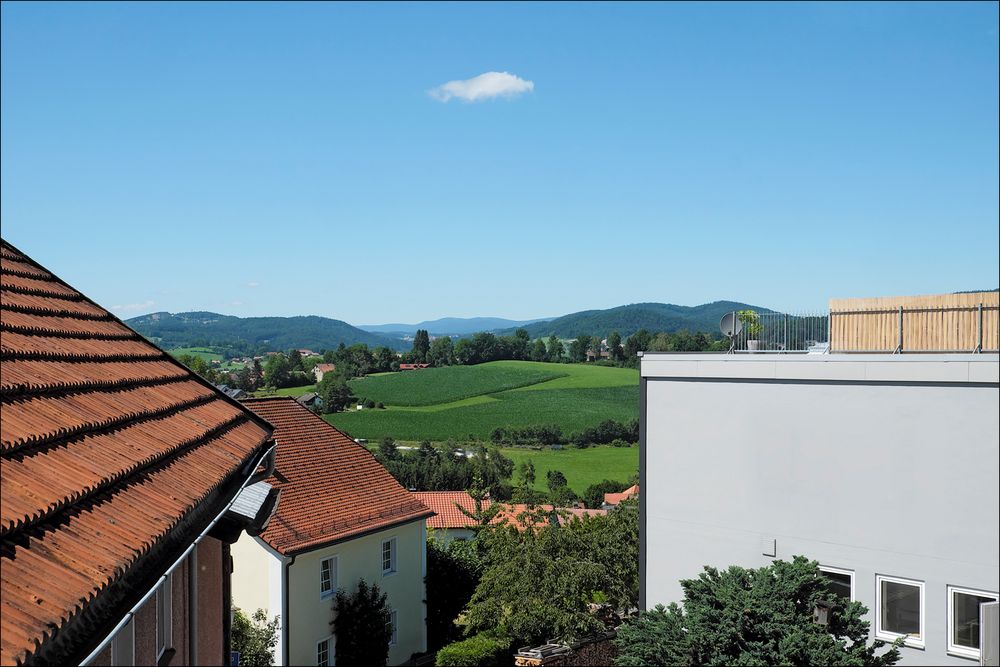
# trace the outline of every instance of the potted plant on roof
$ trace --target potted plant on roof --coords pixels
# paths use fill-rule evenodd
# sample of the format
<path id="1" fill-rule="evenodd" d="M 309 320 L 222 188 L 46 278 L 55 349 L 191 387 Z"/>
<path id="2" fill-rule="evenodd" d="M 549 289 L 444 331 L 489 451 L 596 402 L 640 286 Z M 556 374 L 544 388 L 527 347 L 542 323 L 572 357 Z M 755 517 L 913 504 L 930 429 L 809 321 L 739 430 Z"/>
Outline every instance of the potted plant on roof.
<path id="1" fill-rule="evenodd" d="M 742 325 L 742 330 L 746 338 L 747 348 L 748 352 L 755 352 L 760 350 L 760 342 L 757 337 L 761 334 L 763 328 L 761 323 L 760 316 L 755 310 L 742 310 L 737 312 L 737 316 Z"/>

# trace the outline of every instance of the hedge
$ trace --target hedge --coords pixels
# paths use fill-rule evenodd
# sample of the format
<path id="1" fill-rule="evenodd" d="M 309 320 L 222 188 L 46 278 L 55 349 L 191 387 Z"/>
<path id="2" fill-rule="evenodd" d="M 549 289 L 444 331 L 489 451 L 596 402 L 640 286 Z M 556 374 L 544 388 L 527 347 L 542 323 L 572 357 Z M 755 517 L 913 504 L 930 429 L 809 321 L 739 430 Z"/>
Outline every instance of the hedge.
<path id="1" fill-rule="evenodd" d="M 510 639 L 492 637 L 482 634 L 478 634 L 461 641 L 447 645 L 438 651 L 435 663 L 437 667 L 491 667 L 497 665 L 511 664 Z"/>

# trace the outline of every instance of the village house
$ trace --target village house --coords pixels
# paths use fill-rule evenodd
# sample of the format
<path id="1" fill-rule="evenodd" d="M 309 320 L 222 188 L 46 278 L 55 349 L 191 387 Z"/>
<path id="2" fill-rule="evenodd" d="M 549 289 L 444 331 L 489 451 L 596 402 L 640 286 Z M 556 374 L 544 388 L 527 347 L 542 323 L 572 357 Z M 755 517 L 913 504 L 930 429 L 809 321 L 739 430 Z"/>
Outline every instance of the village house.
<path id="1" fill-rule="evenodd" d="M 3 346 L 0 368 L 2 514 L 0 564 L 0 664 L 181 665 L 224 665 L 229 659 L 229 546 L 243 530 L 257 531 L 267 524 L 278 494 L 261 480 L 269 475 L 275 447 L 270 424 L 220 392 L 109 313 L 4 241 L 0 250 L 0 322 Z"/>
<path id="2" fill-rule="evenodd" d="M 478 521 L 469 515 L 477 512 L 475 499 L 466 491 L 434 491 L 430 492 L 412 492 L 418 499 L 435 512 L 434 516 L 428 518 L 426 523 L 432 537 L 445 544 L 455 540 L 466 540 L 474 538 Z M 496 504 L 500 506 L 487 523 L 494 525 L 504 523 L 522 530 L 547 523 L 557 525 L 563 525 L 570 521 L 590 516 L 607 515 L 606 509 L 567 508 L 544 504 L 531 507 L 525 504 L 495 503 L 486 497 L 479 506 L 484 512 Z"/>
<path id="3" fill-rule="evenodd" d="M 290 397 L 247 399 L 243 404 L 273 425 L 279 445 L 275 472 L 268 481 L 282 492 L 282 502 L 268 528 L 255 537 L 244 535 L 234 546 L 233 604 L 249 613 L 264 608 L 269 618 L 281 616 L 276 665 L 334 665 L 337 644 L 331 625 L 334 615 L 333 605 L 337 591 L 355 592 L 360 578 L 386 592 L 392 620 L 392 639 L 389 650 L 388 664 L 397 665 L 426 650 L 426 521 L 433 512 L 391 477 L 369 451 L 292 399 Z"/>
<path id="4" fill-rule="evenodd" d="M 333 373 L 336 369 L 336 365 L 331 363 L 318 363 L 313 369 L 313 373 L 317 383 L 321 381 L 326 373 Z"/>
<path id="5" fill-rule="evenodd" d="M 402 363 L 398 366 L 400 371 L 409 370 L 415 370 L 428 368 L 431 364 L 423 363 Z"/>
<path id="6" fill-rule="evenodd" d="M 413 495 L 429 508 L 435 512 L 434 516 L 428 517 L 426 524 L 430 535 L 444 545 L 454 540 L 462 541 L 474 538 L 477 521 L 464 513 L 462 509 L 474 515 L 476 511 L 476 502 L 467 491 L 429 491 L 427 492 L 413 492 Z M 488 509 L 491 503 L 488 498 L 481 502 L 481 509 Z"/>
<path id="7" fill-rule="evenodd" d="M 634 485 L 619 493 L 605 493 L 602 509 L 608 510 L 616 508 L 621 502 L 639 496 L 639 485 Z"/>

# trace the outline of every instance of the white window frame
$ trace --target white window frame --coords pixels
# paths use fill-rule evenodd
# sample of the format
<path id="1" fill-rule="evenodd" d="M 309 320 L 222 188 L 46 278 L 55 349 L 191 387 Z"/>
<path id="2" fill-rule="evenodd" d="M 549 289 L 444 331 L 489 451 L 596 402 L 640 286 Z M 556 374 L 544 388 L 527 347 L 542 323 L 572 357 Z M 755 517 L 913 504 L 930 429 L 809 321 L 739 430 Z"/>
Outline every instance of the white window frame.
<path id="1" fill-rule="evenodd" d="M 328 599 L 335 595 L 339 588 L 339 556 L 335 555 L 320 560 L 320 585 L 319 589 L 320 593 L 320 600 Z M 328 562 L 331 562 L 331 588 L 328 592 L 323 590 L 323 565 Z"/>
<path id="2" fill-rule="evenodd" d="M 320 665 L 319 656 L 320 650 L 324 645 L 327 653 L 327 666 L 334 667 L 336 663 L 335 649 L 334 636 L 332 635 L 318 642 L 317 643 L 316 665 Z"/>
<path id="3" fill-rule="evenodd" d="M 1000 596 L 997 592 L 993 592 L 947 585 L 947 652 L 953 655 L 981 660 L 981 648 L 974 649 L 967 647 L 953 644 L 954 636 L 954 595 L 958 593 L 1000 600 Z"/>
<path id="4" fill-rule="evenodd" d="M 390 619 L 391 633 L 389 642 L 389 646 L 396 646 L 398 642 L 398 614 L 396 609 L 390 609 Z"/>
<path id="5" fill-rule="evenodd" d="M 111 665 L 114 667 L 131 667 L 135 665 L 135 622 L 133 618 L 116 634 L 111 643 Z"/>
<path id="6" fill-rule="evenodd" d="M 157 589 L 155 596 L 156 626 L 156 656 L 157 662 L 172 646 L 172 583 L 173 573 L 170 573 Z M 161 599 L 162 601 L 163 613 L 161 618 Z"/>
<path id="7" fill-rule="evenodd" d="M 856 601 L 855 582 L 856 581 L 855 572 L 852 570 L 830 566 L 820 565 L 818 569 L 822 572 L 836 574 L 845 575 L 850 577 L 850 601 Z"/>
<path id="8" fill-rule="evenodd" d="M 398 547 L 396 537 L 392 537 L 382 541 L 380 551 L 380 558 L 382 566 L 382 574 L 384 577 L 394 575 L 397 571 L 397 559 Z M 390 567 L 385 569 L 385 545 L 390 544 Z"/>
<path id="9" fill-rule="evenodd" d="M 904 645 L 915 648 L 926 648 L 926 598 L 925 583 L 921 581 L 886 575 L 877 575 L 876 581 L 875 628 L 875 638 L 889 641 L 893 641 L 904 636 Z M 896 583 L 919 588 L 919 617 L 920 637 L 918 638 L 882 629 L 882 582 Z"/>

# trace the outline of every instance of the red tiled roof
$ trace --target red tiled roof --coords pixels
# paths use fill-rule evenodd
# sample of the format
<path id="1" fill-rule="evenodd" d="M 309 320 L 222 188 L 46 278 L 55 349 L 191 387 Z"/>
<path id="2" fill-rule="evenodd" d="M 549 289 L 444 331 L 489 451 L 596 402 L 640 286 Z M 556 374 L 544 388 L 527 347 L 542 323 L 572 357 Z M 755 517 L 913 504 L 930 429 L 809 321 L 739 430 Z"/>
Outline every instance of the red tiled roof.
<path id="1" fill-rule="evenodd" d="M 224 396 L 107 312 L 5 242 L 0 245 L 0 502 L 0 663 L 77 662 L 100 640 L 233 497 L 271 437 L 268 424 Z"/>
<path id="2" fill-rule="evenodd" d="M 427 527 L 438 529 L 447 529 L 470 528 L 476 526 L 477 522 L 466 515 L 459 510 L 459 505 L 470 512 L 475 512 L 475 501 L 466 491 L 430 491 L 426 492 L 413 492 L 414 496 L 437 514 L 427 519 Z M 490 502 L 487 498 L 482 505 L 484 509 L 490 506 Z"/>
<path id="3" fill-rule="evenodd" d="M 610 505 L 618 505 L 623 501 L 638 495 L 639 491 L 638 485 L 634 485 L 619 493 L 606 493 L 604 497 L 604 503 Z"/>
<path id="4" fill-rule="evenodd" d="M 319 363 L 314 368 L 324 373 L 328 372 L 335 371 L 337 365 L 330 363 Z"/>
<path id="5" fill-rule="evenodd" d="M 244 404 L 275 427 L 274 437 L 278 443 L 275 475 L 267 481 L 281 492 L 281 501 L 266 530 L 259 536 L 281 554 L 295 553 L 366 532 L 430 516 L 432 512 L 393 478 L 371 453 L 290 397 L 245 399 Z"/>
<path id="6" fill-rule="evenodd" d="M 538 505 L 531 509 L 525 504 L 504 504 L 503 508 L 498 513 L 491 522 L 493 524 L 506 523 L 520 530 L 524 530 L 530 527 L 539 527 L 549 522 L 551 516 L 554 510 L 560 524 L 590 516 L 602 516 L 607 514 L 606 510 L 601 509 L 557 508 L 552 505 Z"/>

